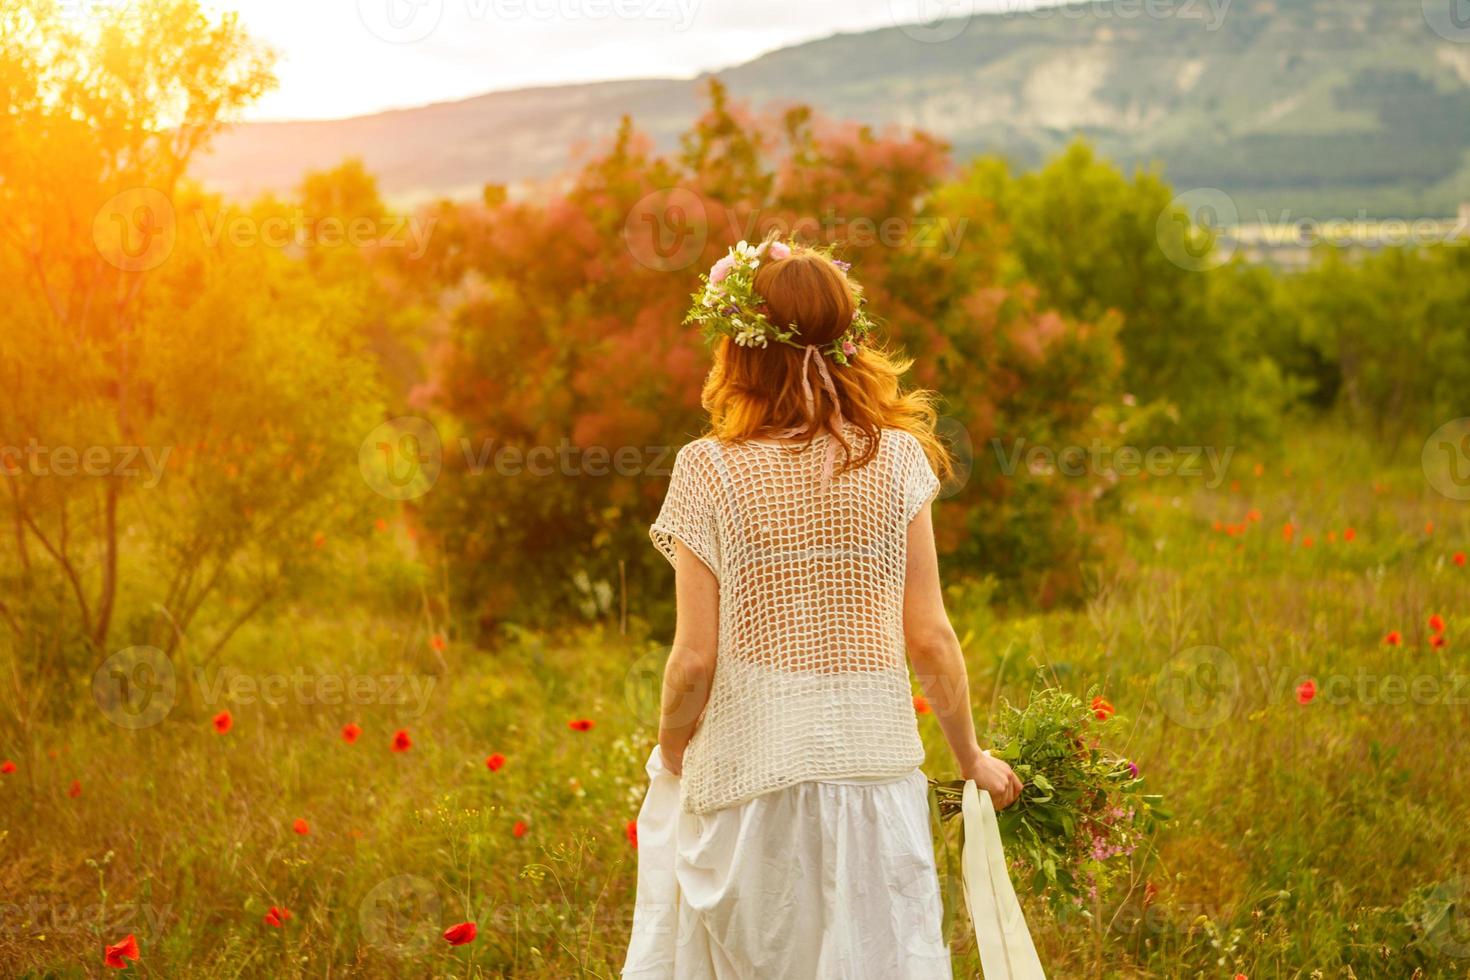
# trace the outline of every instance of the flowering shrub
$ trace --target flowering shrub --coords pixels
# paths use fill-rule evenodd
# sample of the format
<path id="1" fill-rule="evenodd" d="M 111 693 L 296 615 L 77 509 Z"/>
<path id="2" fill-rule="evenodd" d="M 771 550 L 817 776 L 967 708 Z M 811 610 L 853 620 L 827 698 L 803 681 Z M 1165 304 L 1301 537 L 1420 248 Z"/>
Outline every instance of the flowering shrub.
<path id="1" fill-rule="evenodd" d="M 1009 763 L 1025 786 L 1020 798 L 997 816 L 1013 879 L 1045 899 L 1056 910 L 1089 904 L 1128 871 L 1130 856 L 1146 844 L 1157 823 L 1168 818 L 1160 796 L 1142 793 L 1144 780 L 1134 763 L 1106 752 L 1100 745 L 1102 735 L 1117 723 L 1113 705 L 1095 695 L 1089 703 L 1059 688 L 1045 686 L 1021 709 L 1006 702 L 991 735 L 991 754 Z M 960 813 L 963 781 L 932 783 L 942 818 Z"/>

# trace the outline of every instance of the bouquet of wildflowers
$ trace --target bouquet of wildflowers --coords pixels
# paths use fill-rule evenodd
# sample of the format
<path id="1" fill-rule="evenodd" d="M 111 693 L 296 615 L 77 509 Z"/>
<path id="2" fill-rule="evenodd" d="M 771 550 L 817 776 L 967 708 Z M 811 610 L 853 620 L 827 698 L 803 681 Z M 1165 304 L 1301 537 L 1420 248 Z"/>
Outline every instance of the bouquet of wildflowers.
<path id="1" fill-rule="evenodd" d="M 1157 824 L 1168 818 L 1160 796 L 1143 793 L 1144 780 L 1135 764 L 1110 753 L 1101 745 L 1114 723 L 1113 705 L 1092 691 L 1089 702 L 1055 687 L 1043 686 L 1022 709 L 1005 702 L 991 733 L 991 754 L 1007 762 L 1025 785 L 1020 799 L 996 815 L 1013 880 L 1045 898 L 1055 910 L 1083 906 L 1127 872 L 1130 856 L 1147 842 Z M 964 781 L 930 782 L 942 820 L 960 814 Z"/>

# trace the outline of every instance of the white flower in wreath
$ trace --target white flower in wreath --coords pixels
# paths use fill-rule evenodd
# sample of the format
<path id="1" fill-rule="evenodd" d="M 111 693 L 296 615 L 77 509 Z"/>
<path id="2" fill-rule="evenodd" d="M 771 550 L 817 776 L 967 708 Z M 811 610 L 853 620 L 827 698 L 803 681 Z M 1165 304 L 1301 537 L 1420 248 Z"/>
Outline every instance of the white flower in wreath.
<path id="1" fill-rule="evenodd" d="M 761 331 L 758 324 L 747 324 L 738 318 L 731 321 L 735 332 L 734 338 L 738 346 L 747 347 L 766 347 L 766 338 Z"/>

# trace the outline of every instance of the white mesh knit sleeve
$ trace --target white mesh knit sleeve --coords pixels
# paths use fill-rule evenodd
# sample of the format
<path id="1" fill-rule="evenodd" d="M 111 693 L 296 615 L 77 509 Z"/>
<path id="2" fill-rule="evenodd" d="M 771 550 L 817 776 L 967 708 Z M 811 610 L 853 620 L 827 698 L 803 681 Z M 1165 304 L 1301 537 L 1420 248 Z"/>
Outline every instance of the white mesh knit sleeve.
<path id="1" fill-rule="evenodd" d="M 909 433 L 896 433 L 905 444 L 902 467 L 903 473 L 901 481 L 905 489 L 904 513 L 906 523 L 911 522 L 921 509 L 935 497 L 940 488 L 940 482 L 935 474 L 919 441 Z"/>
<path id="2" fill-rule="evenodd" d="M 714 467 L 704 442 L 700 440 L 686 445 L 677 454 L 671 476 L 669 488 L 660 512 L 649 532 L 653 542 L 670 563 L 677 567 L 677 541 L 686 545 L 718 578 L 720 574 L 718 529 L 715 512 L 716 485 Z"/>

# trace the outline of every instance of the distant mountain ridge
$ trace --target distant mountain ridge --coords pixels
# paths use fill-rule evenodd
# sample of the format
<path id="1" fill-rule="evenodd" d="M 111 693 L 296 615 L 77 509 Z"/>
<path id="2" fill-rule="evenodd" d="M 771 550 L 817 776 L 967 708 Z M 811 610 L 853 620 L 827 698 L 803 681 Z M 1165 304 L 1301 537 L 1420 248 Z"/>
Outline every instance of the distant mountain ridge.
<path id="1" fill-rule="evenodd" d="M 1178 189 L 1213 187 L 1231 194 L 1245 221 L 1338 216 L 1449 215 L 1470 198 L 1470 27 L 1431 23 L 1421 0 L 1116 0 L 1100 3 L 842 35 L 780 50 L 717 74 L 736 97 L 758 106 L 803 101 L 834 117 L 927 130 L 951 142 L 959 160 L 981 153 L 1000 153 L 1022 168 L 1034 167 L 1080 134 L 1125 167 L 1158 162 Z M 661 147 L 669 148 L 702 108 L 704 80 L 649 79 L 527 89 L 337 121 L 244 124 L 226 131 L 193 172 L 209 185 L 237 197 L 291 189 L 306 174 L 360 156 L 394 200 L 474 195 L 485 182 L 543 181 L 568 169 L 578 149 L 609 137 L 625 113 Z"/>

